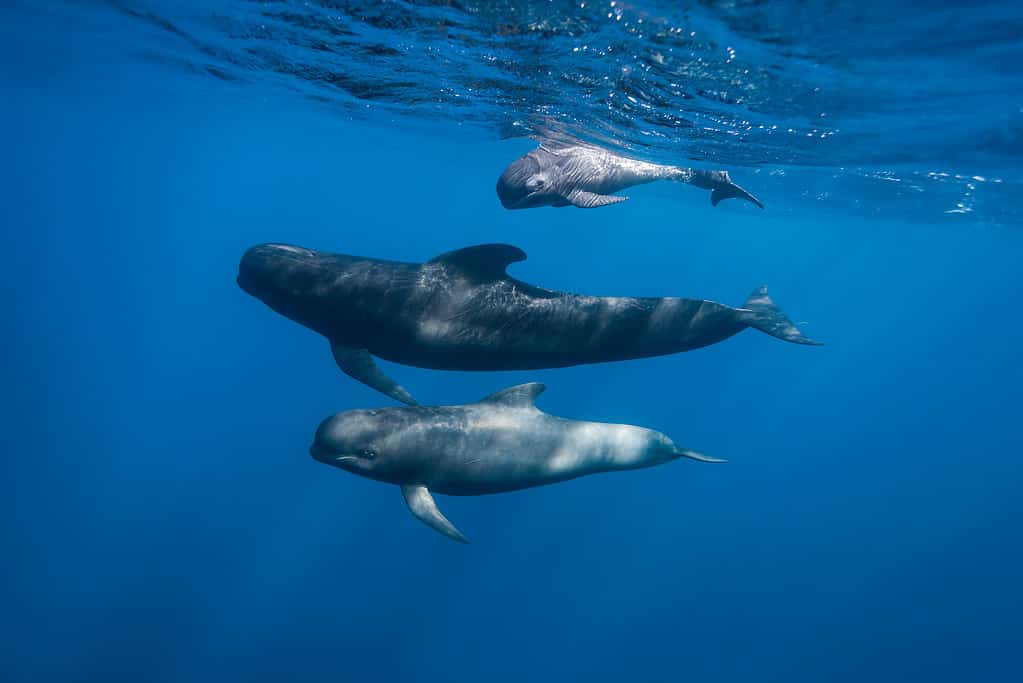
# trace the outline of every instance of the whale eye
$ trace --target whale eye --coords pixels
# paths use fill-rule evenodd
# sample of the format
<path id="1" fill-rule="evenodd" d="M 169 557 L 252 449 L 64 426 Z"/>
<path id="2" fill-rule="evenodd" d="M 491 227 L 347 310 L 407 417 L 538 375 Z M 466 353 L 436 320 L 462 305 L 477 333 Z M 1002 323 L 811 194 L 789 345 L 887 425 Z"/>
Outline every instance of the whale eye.
<path id="1" fill-rule="evenodd" d="M 363 449 L 358 452 L 359 457 L 367 459 L 372 459 L 376 457 L 376 452 L 371 449 Z"/>

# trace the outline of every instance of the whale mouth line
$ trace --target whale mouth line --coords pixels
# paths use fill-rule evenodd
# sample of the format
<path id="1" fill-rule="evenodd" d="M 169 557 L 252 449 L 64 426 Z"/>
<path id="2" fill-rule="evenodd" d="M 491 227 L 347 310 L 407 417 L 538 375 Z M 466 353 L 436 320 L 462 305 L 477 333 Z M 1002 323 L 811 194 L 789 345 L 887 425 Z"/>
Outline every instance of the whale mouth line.
<path id="1" fill-rule="evenodd" d="M 501 200 L 505 208 L 510 209 L 515 209 L 530 208 L 532 202 L 536 201 L 540 197 L 545 193 L 542 191 L 533 191 L 523 196 L 516 200 L 511 201 Z"/>
<path id="2" fill-rule="evenodd" d="M 357 456 L 349 455 L 340 455 L 331 449 L 314 442 L 309 449 L 309 453 L 317 460 L 328 463 L 338 462 L 345 459 L 353 459 Z"/>
<path id="3" fill-rule="evenodd" d="M 309 449 L 310 454 L 314 459 L 327 464 L 338 464 L 350 461 L 368 461 L 368 459 L 356 454 L 346 453 L 340 453 L 322 445 L 314 443 Z"/>

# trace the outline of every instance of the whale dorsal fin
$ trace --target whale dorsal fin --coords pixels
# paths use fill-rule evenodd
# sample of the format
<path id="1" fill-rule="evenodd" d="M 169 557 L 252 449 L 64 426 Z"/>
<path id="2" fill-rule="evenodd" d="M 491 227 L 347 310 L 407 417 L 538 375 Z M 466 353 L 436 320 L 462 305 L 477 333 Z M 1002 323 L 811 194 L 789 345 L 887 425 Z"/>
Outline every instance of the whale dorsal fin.
<path id="1" fill-rule="evenodd" d="M 482 399 L 479 403 L 488 403 L 505 405 L 510 406 L 524 406 L 535 407 L 536 398 L 545 391 L 546 387 L 543 383 L 536 382 L 513 386 L 494 393 Z"/>
<path id="2" fill-rule="evenodd" d="M 505 277 L 507 266 L 515 262 L 523 261 L 527 258 L 525 252 L 519 248 L 508 244 L 483 244 L 456 250 L 442 254 L 432 259 L 427 263 L 444 263 L 484 279 L 499 279 Z"/>

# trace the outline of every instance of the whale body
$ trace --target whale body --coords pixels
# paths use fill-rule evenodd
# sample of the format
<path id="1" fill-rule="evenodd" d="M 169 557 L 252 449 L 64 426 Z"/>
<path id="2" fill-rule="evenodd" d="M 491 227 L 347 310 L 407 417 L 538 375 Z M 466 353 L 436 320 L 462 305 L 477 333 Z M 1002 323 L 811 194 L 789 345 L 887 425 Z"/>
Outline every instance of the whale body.
<path id="1" fill-rule="evenodd" d="M 441 513 L 432 497 L 432 492 L 458 496 L 492 494 L 551 484 L 591 474 L 648 467 L 684 457 L 705 462 L 724 462 L 681 447 L 660 432 L 635 426 L 568 420 L 538 410 L 534 400 L 545 389 L 543 384 L 529 383 L 505 389 L 472 404 L 436 407 L 404 407 L 346 411 L 329 418 L 320 424 L 309 452 L 316 460 L 368 478 L 400 486 L 411 513 L 423 522 L 452 539 L 467 543 L 465 536 Z"/>
<path id="2" fill-rule="evenodd" d="M 763 209 L 763 204 L 754 196 L 733 182 L 726 171 L 711 171 L 656 164 L 624 157 L 595 146 L 583 144 L 566 144 L 545 140 L 538 148 L 521 157 L 507 167 L 498 180 L 496 190 L 502 205 L 508 209 L 534 208 L 543 206 L 593 208 L 624 202 L 629 198 L 612 194 L 626 188 L 663 179 L 672 180 L 711 190 L 711 203 L 715 206 L 724 199 L 737 198 L 750 202 Z"/>
<path id="3" fill-rule="evenodd" d="M 719 342 L 751 327 L 788 342 L 817 344 L 803 335 L 769 298 L 766 287 L 756 288 L 740 309 L 702 299 L 668 298 L 596 297 L 544 289 L 509 277 L 505 267 L 526 258 L 524 251 L 507 244 L 487 244 L 455 250 L 420 264 L 320 252 L 291 245 L 265 244 L 250 248 L 241 259 L 237 281 L 241 288 L 281 314 L 321 334 L 329 341 L 335 360 L 343 372 L 406 404 L 417 404 L 410 394 L 375 365 L 374 356 L 401 364 L 434 369 L 479 371 L 541 369 L 657 356 L 691 350 Z"/>

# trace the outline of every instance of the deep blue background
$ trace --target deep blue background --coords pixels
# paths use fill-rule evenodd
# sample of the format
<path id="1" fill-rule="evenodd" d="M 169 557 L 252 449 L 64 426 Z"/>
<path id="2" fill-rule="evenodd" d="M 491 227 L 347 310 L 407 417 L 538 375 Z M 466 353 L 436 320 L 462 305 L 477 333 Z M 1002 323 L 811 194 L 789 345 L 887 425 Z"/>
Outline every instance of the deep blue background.
<path id="1" fill-rule="evenodd" d="M 702 192 L 665 183 L 634 189 L 630 203 L 602 210 L 503 211 L 493 191 L 503 165 L 530 147 L 528 140 L 495 141 L 469 129 L 354 123 L 299 102 L 202 82 L 79 48 L 71 34 L 44 46 L 10 26 L 1 33 L 3 63 L 20 67 L 0 72 L 4 258 L 0 278 L 5 303 L 3 564 L 4 680 L 515 681 L 530 680 L 913 681 L 1014 679 L 1021 637 L 1021 397 L 1020 232 L 1012 227 L 903 224 L 847 217 L 798 198 L 813 179 L 796 174 L 764 193 L 766 212 L 730 203 L 712 210 Z M 790 346 L 751 331 L 707 350 L 651 360 L 532 373 L 444 373 L 387 365 L 387 370 L 425 402 L 466 402 L 523 380 L 549 384 L 540 407 L 567 417 L 635 423 L 663 430 L 682 444 L 731 461 L 723 467 L 684 462 L 500 496 L 437 499 L 442 509 L 475 543 L 457 546 L 412 519 L 397 490 L 316 464 L 306 453 L 315 425 L 334 411 L 389 403 L 336 371 L 324 341 L 247 297 L 233 282 L 242 250 L 261 241 L 286 241 L 327 250 L 417 261 L 474 242 L 511 241 L 530 254 L 512 273 L 545 286 L 603 294 L 697 296 L 738 304 L 760 282 L 824 348 Z M 735 179 L 757 192 L 757 175 L 737 169 Z"/>

